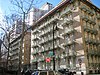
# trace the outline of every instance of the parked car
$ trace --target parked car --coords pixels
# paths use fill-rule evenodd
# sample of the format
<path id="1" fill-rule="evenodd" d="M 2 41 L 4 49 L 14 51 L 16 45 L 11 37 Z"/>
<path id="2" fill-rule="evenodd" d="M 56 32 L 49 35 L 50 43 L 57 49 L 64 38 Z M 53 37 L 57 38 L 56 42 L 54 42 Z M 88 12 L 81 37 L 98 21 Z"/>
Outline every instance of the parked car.
<path id="1" fill-rule="evenodd" d="M 56 71 L 50 70 L 38 70 L 40 71 L 36 71 L 31 74 L 32 75 L 63 75 L 61 73 Z"/>
<path id="2" fill-rule="evenodd" d="M 58 72 L 62 73 L 64 75 L 76 75 L 76 72 L 75 71 L 71 72 L 73 71 L 69 71 L 69 69 L 59 69 Z"/>

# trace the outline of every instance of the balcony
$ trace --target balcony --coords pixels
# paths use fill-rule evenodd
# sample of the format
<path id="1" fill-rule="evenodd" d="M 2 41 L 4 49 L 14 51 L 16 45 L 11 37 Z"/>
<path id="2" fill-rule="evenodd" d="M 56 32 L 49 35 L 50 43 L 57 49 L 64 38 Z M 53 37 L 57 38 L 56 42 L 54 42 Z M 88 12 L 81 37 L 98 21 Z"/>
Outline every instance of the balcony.
<path id="1" fill-rule="evenodd" d="M 88 11 L 91 13 L 89 13 L 92 17 L 94 14 L 95 13 L 91 10 Z"/>
<path id="2" fill-rule="evenodd" d="M 33 53 L 32 51 L 32 55 L 34 55 L 38 54 L 38 51 L 34 51 Z"/>
<path id="3" fill-rule="evenodd" d="M 68 56 L 75 57 L 76 57 L 76 53 L 75 53 L 72 51 L 68 53 Z"/>
<path id="4" fill-rule="evenodd" d="M 17 56 L 15 57 L 14 57 L 11 59 L 12 61 L 17 60 L 20 58 Z"/>
<path id="5" fill-rule="evenodd" d="M 35 29 L 34 31 L 33 29 L 33 34 L 41 32 L 39 29 Z"/>
<path id="6" fill-rule="evenodd" d="M 32 59 L 32 62 L 37 62 L 37 60 L 36 59 Z"/>
<path id="7" fill-rule="evenodd" d="M 84 31 L 89 32 L 91 31 L 91 27 L 90 29 L 89 26 L 84 25 Z"/>
<path id="8" fill-rule="evenodd" d="M 45 45 L 48 41 L 48 39 L 45 39 L 44 42 Z"/>
<path id="9" fill-rule="evenodd" d="M 86 6 L 82 6 L 79 8 L 85 12 L 87 11 L 87 7 Z"/>
<path id="10" fill-rule="evenodd" d="M 38 43 L 41 45 L 45 42 L 43 40 Z"/>
<path id="11" fill-rule="evenodd" d="M 68 40 L 65 46 L 69 46 L 75 44 L 75 41 L 74 40 L 70 40 L 69 42 Z"/>
<path id="12" fill-rule="evenodd" d="M 88 54 L 91 55 L 95 55 L 95 50 L 89 49 Z"/>
<path id="13" fill-rule="evenodd" d="M 92 39 L 93 46 L 94 45 L 98 42 L 97 41 L 96 39 Z"/>
<path id="14" fill-rule="evenodd" d="M 17 51 L 18 52 L 13 52 L 12 51 L 11 56 L 15 56 L 18 55 L 19 52 Z"/>
<path id="15" fill-rule="evenodd" d="M 49 21 L 47 21 L 46 23 L 45 21 L 44 27 L 48 26 L 49 25 Z"/>
<path id="16" fill-rule="evenodd" d="M 89 19 L 91 20 L 91 24 L 94 25 L 96 24 L 95 19 Z"/>
<path id="17" fill-rule="evenodd" d="M 89 15 L 93 16 L 94 14 L 94 12 L 90 9 L 86 9 L 86 11 Z"/>
<path id="18" fill-rule="evenodd" d="M 39 62 L 45 61 L 46 60 L 42 57 L 43 58 L 39 58 Z"/>
<path id="19" fill-rule="evenodd" d="M 35 48 L 40 47 L 40 45 L 36 44 L 31 47 Z"/>
<path id="20" fill-rule="evenodd" d="M 69 14 L 73 12 L 72 11 L 70 8 L 65 9 L 67 10 L 62 11 L 60 17 L 64 17 L 64 16 Z"/>
<path id="21" fill-rule="evenodd" d="M 32 39 L 34 40 L 32 41 L 40 40 L 40 37 L 36 37 Z"/>
<path id="22" fill-rule="evenodd" d="M 66 20 L 62 20 L 64 21 L 61 23 L 61 26 L 70 24 L 68 20 L 64 19 Z"/>
<path id="23" fill-rule="evenodd" d="M 89 22 L 89 18 L 85 15 L 83 16 L 81 16 L 83 20 L 87 22 L 88 20 Z"/>
<path id="24" fill-rule="evenodd" d="M 44 36 L 50 33 L 52 31 L 49 29 L 44 32 Z"/>
<path id="25" fill-rule="evenodd" d="M 72 28 L 67 29 L 69 30 L 65 30 L 65 34 L 70 34 L 74 32 L 76 30 Z"/>
<path id="26" fill-rule="evenodd" d="M 57 25 L 58 30 L 59 29 L 63 29 L 63 26 L 61 25 Z"/>
<path id="27" fill-rule="evenodd" d="M 59 19 L 58 17 L 54 17 L 49 20 L 49 24 L 54 23 L 60 20 Z"/>
<path id="28" fill-rule="evenodd" d="M 91 29 L 90 33 L 91 31 L 91 33 L 97 35 L 95 34 L 99 34 L 98 33 L 97 29 Z"/>
<path id="29" fill-rule="evenodd" d="M 64 43 L 61 44 L 56 47 L 62 48 L 60 49 L 65 49 L 64 44 Z"/>
<path id="30" fill-rule="evenodd" d="M 89 38 L 85 38 L 85 42 L 89 44 L 92 44 L 93 42 L 93 40 Z"/>
<path id="31" fill-rule="evenodd" d="M 41 32 L 40 36 L 43 37 L 45 33 L 43 32 Z"/>
<path id="32" fill-rule="evenodd" d="M 58 35 L 56 35 L 55 34 L 54 39 L 64 39 L 64 36 L 63 38 L 62 34 Z"/>
<path id="33" fill-rule="evenodd" d="M 97 15 L 97 19 L 100 19 L 100 15 Z"/>

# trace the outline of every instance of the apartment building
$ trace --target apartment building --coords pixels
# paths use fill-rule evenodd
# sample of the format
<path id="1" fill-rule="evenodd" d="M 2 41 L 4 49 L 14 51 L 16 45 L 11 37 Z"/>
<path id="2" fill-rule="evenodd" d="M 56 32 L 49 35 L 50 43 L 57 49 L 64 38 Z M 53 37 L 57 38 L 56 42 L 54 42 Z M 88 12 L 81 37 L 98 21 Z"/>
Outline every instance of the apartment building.
<path id="1" fill-rule="evenodd" d="M 18 37 L 22 31 L 22 20 L 20 19 L 15 21 L 14 22 L 11 28 L 10 33 L 10 41 L 11 41 Z"/>
<path id="2" fill-rule="evenodd" d="M 20 51 L 20 46 L 21 36 L 18 36 L 18 37 L 10 42 L 10 57 L 9 61 L 10 59 L 9 64 L 9 70 L 15 70 L 15 71 L 19 69 L 19 59 L 20 55 L 19 57 Z"/>
<path id="3" fill-rule="evenodd" d="M 67 68 L 71 70 L 72 71 L 76 71 L 77 75 L 78 74 L 82 72 L 86 75 L 86 74 L 95 73 L 100 73 L 100 53 L 99 55 L 100 49 L 100 9 L 98 8 L 89 1 L 87 0 L 63 0 L 62 2 L 55 7 L 50 11 L 43 16 L 33 24 L 32 28 L 31 39 L 31 43 L 32 51 L 31 49 L 32 54 L 31 59 L 32 68 L 45 69 L 53 69 L 54 65 L 54 59 L 55 61 L 55 68 L 56 70 L 60 68 Z M 46 58 L 50 58 L 50 62 L 46 62 Z"/>
<path id="4" fill-rule="evenodd" d="M 42 16 L 53 8 L 53 5 L 47 2 L 48 3 L 43 4 L 40 8 L 33 7 L 29 12 L 27 15 L 26 19 L 26 23 L 31 26 L 32 26 L 32 24 L 36 21 Z"/>
<path id="5" fill-rule="evenodd" d="M 22 55 L 21 55 L 20 54 L 20 50 L 21 46 L 20 48 L 21 44 L 20 46 L 21 40 L 21 35 L 19 36 L 15 39 L 11 41 L 10 46 L 10 58 L 9 61 L 10 59 L 9 64 L 9 69 L 12 70 L 18 70 L 19 68 L 19 62 L 21 62 L 22 69 L 23 68 L 27 69 L 28 68 L 30 64 L 30 60 L 31 46 L 31 42 L 30 44 L 31 40 L 31 35 L 30 37 L 31 33 L 30 32 L 26 32 L 23 40 L 23 45 L 22 45 L 23 47 L 22 51 Z M 20 56 L 22 57 L 22 60 L 18 59 L 20 58 Z"/>

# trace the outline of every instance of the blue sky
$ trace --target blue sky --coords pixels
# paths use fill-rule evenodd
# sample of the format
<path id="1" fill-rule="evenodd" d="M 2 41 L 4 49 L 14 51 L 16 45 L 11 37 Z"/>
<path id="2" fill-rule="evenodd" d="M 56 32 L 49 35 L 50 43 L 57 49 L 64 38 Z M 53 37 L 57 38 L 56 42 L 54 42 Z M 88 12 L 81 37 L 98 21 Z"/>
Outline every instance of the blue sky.
<path id="1" fill-rule="evenodd" d="M 0 0 L 0 9 L 1 9 L 3 13 L 10 14 L 11 10 L 10 10 L 12 7 L 11 3 L 10 5 L 10 0 Z M 48 2 L 54 5 L 54 6 L 58 4 L 61 0 L 41 0 L 41 3 L 39 5 L 45 4 L 43 3 Z M 93 3 L 94 4 L 98 7 L 100 8 L 100 0 L 91 0 Z M 37 5 L 37 6 L 38 6 L 38 5 Z"/>
<path id="2" fill-rule="evenodd" d="M 11 5 L 10 0 L 0 0 L 0 20 L 2 20 L 2 18 L 1 18 L 3 14 L 9 14 L 14 11 L 11 11 L 12 7 L 12 3 Z M 54 5 L 54 6 L 58 4 L 61 0 L 41 0 L 41 3 L 36 6 L 39 7 L 45 3 L 48 2 Z M 93 4 L 100 8 L 100 0 L 91 0 Z M 0 35 L 2 31 L 1 30 L 0 28 Z"/>

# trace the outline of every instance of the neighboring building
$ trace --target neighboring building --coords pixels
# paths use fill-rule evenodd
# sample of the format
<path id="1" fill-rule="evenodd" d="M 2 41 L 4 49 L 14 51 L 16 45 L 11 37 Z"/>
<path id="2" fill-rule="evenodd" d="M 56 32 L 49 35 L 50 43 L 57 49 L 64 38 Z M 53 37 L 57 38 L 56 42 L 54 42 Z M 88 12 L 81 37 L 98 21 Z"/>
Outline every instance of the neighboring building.
<path id="1" fill-rule="evenodd" d="M 10 33 L 10 41 L 18 37 L 22 31 L 22 20 L 16 20 L 12 26 Z"/>
<path id="2" fill-rule="evenodd" d="M 9 70 L 18 70 L 19 66 L 19 58 L 20 48 L 20 44 L 21 36 L 18 36 L 18 37 L 10 42 L 10 52 L 9 50 L 10 54 L 10 59 L 9 66 Z"/>
<path id="3" fill-rule="evenodd" d="M 56 70 L 60 68 L 68 68 L 72 71 L 76 71 L 78 75 L 82 71 L 85 75 L 91 73 L 100 73 L 100 33 L 100 9 L 95 6 L 86 0 L 64 0 L 54 8 L 43 16 L 33 24 L 31 36 L 31 45 L 32 49 L 31 50 L 32 54 L 31 59 L 32 68 L 45 69 L 53 69 L 53 49 L 55 53 L 54 58 L 55 56 L 56 67 L 55 65 Z M 45 61 L 49 56 L 51 60 L 49 63 Z"/>
<path id="4" fill-rule="evenodd" d="M 26 22 L 27 24 L 33 26 L 31 25 L 35 22 L 46 13 L 52 9 L 53 7 L 53 5 L 47 2 L 48 3 L 46 3 L 42 6 L 40 7 L 42 8 L 39 8 L 33 7 L 29 12 L 26 18 Z"/>
<path id="5" fill-rule="evenodd" d="M 10 44 L 10 60 L 9 65 L 10 63 L 9 68 L 13 70 L 18 70 L 19 66 L 20 58 L 19 60 L 20 54 L 20 46 L 21 40 L 21 36 L 18 36 L 18 37 L 11 41 Z M 30 65 L 30 60 L 31 46 L 31 35 L 30 37 L 31 33 L 30 32 L 26 32 L 23 40 L 23 44 L 22 55 L 22 60 L 21 61 L 22 65 L 21 63 L 22 68 L 23 68 L 27 69 Z"/>
<path id="6" fill-rule="evenodd" d="M 16 70 L 18 70 L 19 66 L 19 64 L 20 58 L 19 60 L 20 55 L 19 55 L 21 51 L 20 50 L 20 46 L 22 45 L 20 45 L 22 37 L 21 38 L 22 28 L 22 21 L 23 20 L 19 19 L 15 21 L 14 24 L 14 26 L 13 24 L 10 32 L 10 48 L 11 46 L 10 55 L 10 59 L 11 61 L 9 63 L 9 69 Z M 31 27 L 30 26 L 26 24 L 25 27 L 25 33 L 23 41 L 23 46 L 22 44 L 23 47 L 22 52 L 22 56 L 21 54 L 22 58 L 21 62 L 22 64 L 21 65 L 23 69 L 24 67 L 27 68 L 29 66 L 30 62 L 30 56 L 31 44 L 30 46 L 31 42 L 30 40 L 31 38 L 31 30 L 27 28 Z"/>
<path id="7" fill-rule="evenodd" d="M 41 10 L 45 11 L 44 12 L 43 14 L 47 13 L 49 11 L 53 8 L 53 5 L 50 3 L 47 2 L 41 6 L 40 9 Z M 43 15 L 42 14 L 42 16 L 43 16 Z"/>

